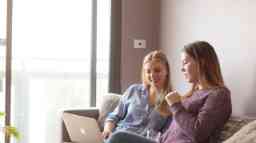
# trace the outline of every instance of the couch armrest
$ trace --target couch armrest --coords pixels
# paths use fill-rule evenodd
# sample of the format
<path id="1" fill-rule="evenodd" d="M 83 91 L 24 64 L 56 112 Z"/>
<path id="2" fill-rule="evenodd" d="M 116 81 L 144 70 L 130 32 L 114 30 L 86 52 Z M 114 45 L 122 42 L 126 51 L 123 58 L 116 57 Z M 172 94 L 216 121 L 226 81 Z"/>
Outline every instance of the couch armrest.
<path id="1" fill-rule="evenodd" d="M 82 116 L 91 117 L 96 119 L 97 120 L 99 116 L 99 109 L 95 108 L 89 108 L 85 109 L 78 109 L 64 110 L 63 113 L 70 113 Z M 62 142 L 71 142 L 70 138 L 65 125 L 62 119 L 62 128 L 61 126 L 62 134 Z"/>

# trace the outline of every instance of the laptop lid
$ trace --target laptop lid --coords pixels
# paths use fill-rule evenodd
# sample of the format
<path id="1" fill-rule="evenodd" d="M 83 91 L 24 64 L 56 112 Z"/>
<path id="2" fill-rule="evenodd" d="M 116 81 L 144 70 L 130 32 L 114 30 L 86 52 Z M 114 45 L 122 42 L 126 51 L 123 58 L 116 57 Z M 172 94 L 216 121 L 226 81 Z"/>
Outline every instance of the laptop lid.
<path id="1" fill-rule="evenodd" d="M 63 113 L 63 120 L 66 127 L 69 135 L 72 142 L 81 143 L 79 142 L 86 143 L 103 143 L 103 139 L 101 138 L 101 134 L 97 121 L 93 118 L 81 116 L 69 113 Z"/>

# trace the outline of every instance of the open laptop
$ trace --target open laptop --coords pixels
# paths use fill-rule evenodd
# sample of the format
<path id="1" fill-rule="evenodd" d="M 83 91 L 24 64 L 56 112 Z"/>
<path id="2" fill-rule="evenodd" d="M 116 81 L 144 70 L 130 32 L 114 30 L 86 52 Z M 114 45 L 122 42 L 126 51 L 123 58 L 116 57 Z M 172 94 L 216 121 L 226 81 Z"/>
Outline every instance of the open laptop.
<path id="1" fill-rule="evenodd" d="M 93 118 L 86 117 L 73 114 L 69 113 L 63 113 L 63 120 L 66 127 L 69 135 L 72 142 L 77 143 L 103 143 L 103 138 L 101 138 L 101 133 L 98 125 L 96 120 Z"/>

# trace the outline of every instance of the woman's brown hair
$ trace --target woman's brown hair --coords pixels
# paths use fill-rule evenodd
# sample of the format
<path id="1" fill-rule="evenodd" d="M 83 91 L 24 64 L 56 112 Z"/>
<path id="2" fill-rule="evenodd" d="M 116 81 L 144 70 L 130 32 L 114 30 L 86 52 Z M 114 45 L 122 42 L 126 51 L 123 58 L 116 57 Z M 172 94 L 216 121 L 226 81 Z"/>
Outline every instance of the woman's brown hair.
<path id="1" fill-rule="evenodd" d="M 200 76 L 204 78 L 210 85 L 215 86 L 224 86 L 223 76 L 222 75 L 220 66 L 218 58 L 216 53 L 212 45 L 211 46 L 208 42 L 202 41 L 198 41 L 185 45 L 183 51 L 191 57 L 198 63 L 199 67 Z"/>

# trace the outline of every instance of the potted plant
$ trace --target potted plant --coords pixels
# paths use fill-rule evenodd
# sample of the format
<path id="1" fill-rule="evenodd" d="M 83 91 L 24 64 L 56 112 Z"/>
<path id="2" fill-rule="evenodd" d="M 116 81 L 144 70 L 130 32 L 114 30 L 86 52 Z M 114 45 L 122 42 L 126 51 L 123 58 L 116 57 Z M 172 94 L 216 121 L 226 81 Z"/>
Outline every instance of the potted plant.
<path id="1" fill-rule="evenodd" d="M 0 126 L 2 132 L 8 136 L 12 137 L 10 136 L 12 136 L 16 139 L 19 140 L 20 138 L 20 134 L 17 129 L 16 127 L 10 126 Z M 4 117 L 5 115 L 5 113 L 4 112 L 0 112 L 0 118 Z"/>

